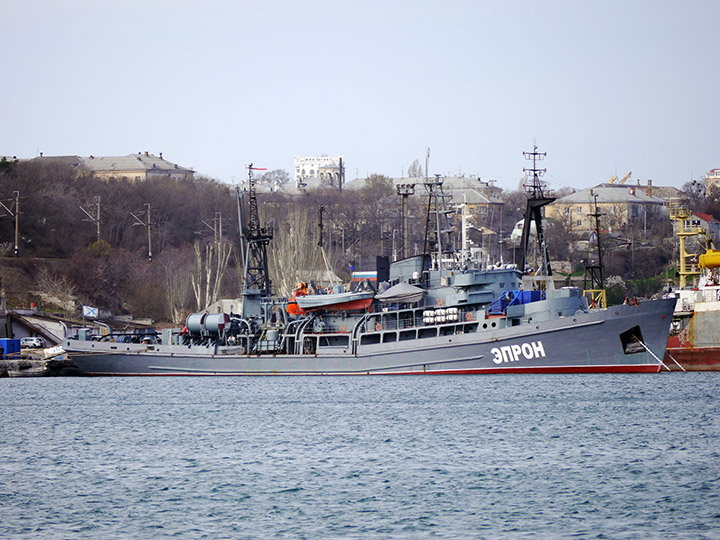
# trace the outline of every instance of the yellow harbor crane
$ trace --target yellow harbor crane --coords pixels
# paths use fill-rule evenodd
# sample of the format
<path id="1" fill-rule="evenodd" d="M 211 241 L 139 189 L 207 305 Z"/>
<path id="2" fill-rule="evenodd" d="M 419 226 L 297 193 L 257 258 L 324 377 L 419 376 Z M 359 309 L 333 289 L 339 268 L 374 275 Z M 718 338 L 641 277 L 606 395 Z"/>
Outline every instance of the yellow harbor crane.
<path id="1" fill-rule="evenodd" d="M 624 184 L 630 177 L 632 173 L 632 171 L 631 171 L 617 183 L 622 184 Z M 614 175 L 608 182 L 608 183 L 612 184 L 618 179 L 618 175 Z"/>

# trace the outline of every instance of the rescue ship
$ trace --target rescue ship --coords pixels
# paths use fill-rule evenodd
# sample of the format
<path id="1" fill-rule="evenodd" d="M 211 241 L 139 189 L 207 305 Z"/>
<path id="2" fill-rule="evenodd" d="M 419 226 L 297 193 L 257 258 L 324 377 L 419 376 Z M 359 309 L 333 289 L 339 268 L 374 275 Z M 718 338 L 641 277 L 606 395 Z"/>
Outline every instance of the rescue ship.
<path id="1" fill-rule="evenodd" d="M 665 363 L 670 370 L 697 371 L 720 371 L 720 251 L 711 249 L 698 257 L 699 268 L 703 270 L 694 287 L 678 289 L 671 294 L 678 299 L 667 347 Z"/>
<path id="2" fill-rule="evenodd" d="M 711 249 L 712 242 L 705 230 L 697 225 L 696 217 L 710 221 L 712 216 L 691 212 L 686 200 L 676 199 L 669 202 L 669 218 L 676 223 L 674 229 L 679 241 L 679 263 L 678 267 L 679 287 L 669 292 L 666 296 L 676 298 L 677 302 L 666 350 L 665 363 L 670 371 L 720 371 L 720 288 L 720 251 Z M 687 251 L 686 244 L 688 238 L 705 236 L 705 253 L 698 256 Z"/>
<path id="3" fill-rule="evenodd" d="M 531 221 L 535 222 L 542 262 L 536 273 L 527 273 L 524 254 L 519 265 L 487 266 L 453 250 L 442 178 L 424 180 L 434 224 L 433 240 L 428 253 L 395 261 L 389 267 L 389 281 L 367 296 L 350 295 L 359 291 L 334 291 L 341 296 L 336 304 L 328 298 L 309 298 L 314 294 L 301 294 L 290 300 L 272 296 L 266 254 L 273 230 L 259 224 L 251 165 L 247 213 L 238 190 L 245 276 L 240 313 L 198 313 L 188 316 L 185 329 L 167 329 L 138 343 L 126 343 L 114 334 L 95 341 L 86 331 L 62 343 L 70 358 L 86 375 L 337 375 L 657 372 L 661 367 L 676 299 L 672 298 L 599 309 L 589 306 L 582 289 L 572 287 L 554 288 L 544 239 L 541 208 L 553 200 L 544 192 L 534 160 L 523 234 L 523 247 L 527 247 Z"/>

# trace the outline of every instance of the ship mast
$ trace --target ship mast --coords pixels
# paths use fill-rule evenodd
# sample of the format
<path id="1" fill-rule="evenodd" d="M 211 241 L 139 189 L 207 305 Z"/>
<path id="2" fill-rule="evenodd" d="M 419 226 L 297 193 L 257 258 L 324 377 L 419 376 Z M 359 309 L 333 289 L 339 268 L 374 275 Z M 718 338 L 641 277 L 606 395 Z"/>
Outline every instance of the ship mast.
<path id="1" fill-rule="evenodd" d="M 444 270 L 443 254 L 449 259 L 454 259 L 455 253 L 452 243 L 452 233 L 455 231 L 449 225 L 449 220 L 448 215 L 455 212 L 447 207 L 446 199 L 450 196 L 443 189 L 443 182 L 440 175 L 436 175 L 434 180 L 427 179 L 423 184 L 428 192 L 428 202 L 424 252 L 426 254 L 434 249 L 430 246 L 434 245 L 437 258 L 437 270 Z M 430 232 L 433 226 L 431 215 L 434 214 L 434 234 Z M 428 238 L 433 235 L 435 238 Z"/>
<path id="2" fill-rule="evenodd" d="M 597 249 L 597 260 L 595 263 L 591 262 L 589 252 L 588 259 L 585 263 L 585 271 L 583 283 L 584 295 L 591 294 L 590 305 L 594 307 L 606 308 L 607 304 L 604 286 L 601 238 L 601 230 L 600 219 L 604 214 L 600 213 L 597 202 L 598 195 L 594 193 L 594 212 L 588 215 L 595 218 L 595 234 Z M 588 288 L 588 280 L 590 285 Z"/>
<path id="3" fill-rule="evenodd" d="M 408 257 L 408 218 L 407 201 L 408 197 L 414 194 L 415 190 L 415 183 L 411 184 L 400 184 L 396 185 L 397 194 L 401 197 L 401 202 L 400 237 L 403 243 L 402 248 L 402 257 L 403 259 Z"/>
<path id="4" fill-rule="evenodd" d="M 694 256 L 686 251 L 685 244 L 686 239 L 693 236 L 703 234 L 701 227 L 687 225 L 688 220 L 692 216 L 692 212 L 689 208 L 687 201 L 675 199 L 670 201 L 669 212 L 670 219 L 678 222 L 677 230 L 676 234 L 679 238 L 679 265 L 678 272 L 680 289 L 685 288 L 689 281 L 691 286 L 694 281 L 701 273 L 699 269 L 691 262 Z"/>
<path id="5" fill-rule="evenodd" d="M 271 282 L 269 278 L 267 252 L 267 247 L 273 236 L 272 227 L 261 227 L 260 223 L 253 171 L 267 169 L 254 167 L 251 163 L 248 167 L 248 184 L 247 195 L 248 209 L 247 220 L 244 219 L 242 202 L 243 196 L 238 188 L 237 190 L 238 202 L 238 219 L 242 242 L 244 271 L 243 282 L 243 316 L 253 316 L 261 313 L 261 298 L 271 296 Z"/>
<path id="6" fill-rule="evenodd" d="M 547 152 L 537 152 L 537 144 L 531 152 L 523 152 L 525 159 L 532 161 L 532 168 L 523 168 L 525 173 L 530 175 L 530 183 L 524 185 L 528 197 L 523 226 L 519 267 L 521 271 L 525 271 L 528 246 L 530 235 L 530 223 L 535 222 L 540 258 L 539 267 L 536 273 L 537 276 L 545 276 L 550 277 L 552 274 L 543 223 L 542 208 L 555 200 L 545 188 L 545 184 L 540 178 L 547 171 L 538 167 L 537 162 L 545 159 Z"/>

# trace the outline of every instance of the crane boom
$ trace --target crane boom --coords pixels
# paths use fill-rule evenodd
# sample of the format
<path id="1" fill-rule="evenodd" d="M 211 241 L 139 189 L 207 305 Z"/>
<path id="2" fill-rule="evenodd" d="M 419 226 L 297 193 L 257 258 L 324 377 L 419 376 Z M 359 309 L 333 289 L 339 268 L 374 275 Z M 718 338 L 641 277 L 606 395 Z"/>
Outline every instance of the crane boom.
<path id="1" fill-rule="evenodd" d="M 622 184 L 624 184 L 630 177 L 632 173 L 632 171 L 630 171 L 626 176 L 621 179 L 619 183 Z"/>

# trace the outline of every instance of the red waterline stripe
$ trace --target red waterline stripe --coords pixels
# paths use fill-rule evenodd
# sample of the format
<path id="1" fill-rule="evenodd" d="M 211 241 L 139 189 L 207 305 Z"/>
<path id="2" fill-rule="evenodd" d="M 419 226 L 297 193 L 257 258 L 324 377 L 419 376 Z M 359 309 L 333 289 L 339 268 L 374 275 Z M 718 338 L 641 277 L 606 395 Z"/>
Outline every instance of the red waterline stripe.
<path id="1" fill-rule="evenodd" d="M 510 374 L 514 373 L 531 374 L 561 374 L 584 373 L 657 373 L 661 370 L 661 365 L 622 365 L 618 366 L 582 366 L 507 368 L 468 369 L 452 370 L 404 371 L 391 372 L 387 371 L 344 373 L 312 373 L 308 372 L 296 373 L 223 373 L 212 372 L 174 373 L 85 373 L 86 376 L 145 376 L 154 377 L 177 376 L 347 376 L 370 375 L 448 375 L 489 374 Z"/>
<path id="2" fill-rule="evenodd" d="M 619 366 L 567 366 L 559 367 L 495 368 L 479 369 L 457 370 L 444 370 L 421 372 L 403 372 L 397 374 L 419 374 L 417 375 L 430 374 L 446 375 L 455 374 L 501 374 L 516 373 L 531 374 L 554 373 L 558 374 L 581 373 L 655 373 L 660 371 L 661 365 L 623 365 Z"/>

